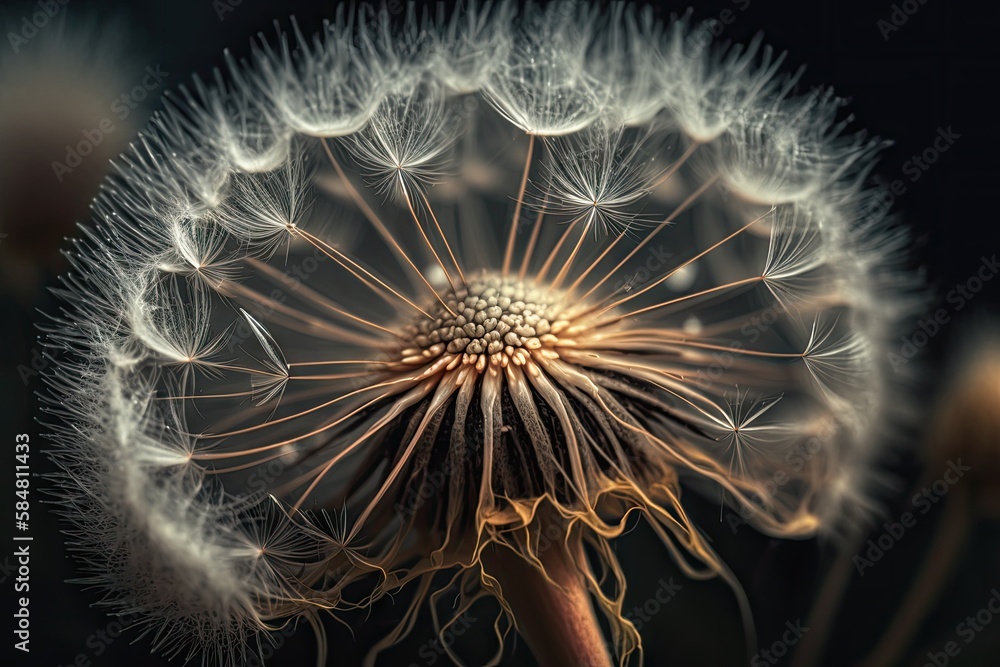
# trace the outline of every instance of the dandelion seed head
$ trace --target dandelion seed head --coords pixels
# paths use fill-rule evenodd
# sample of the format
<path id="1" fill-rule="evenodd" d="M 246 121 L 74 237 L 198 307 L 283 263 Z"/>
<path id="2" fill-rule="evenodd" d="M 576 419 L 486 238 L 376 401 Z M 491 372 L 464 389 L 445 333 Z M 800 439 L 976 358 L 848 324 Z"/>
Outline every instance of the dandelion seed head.
<path id="1" fill-rule="evenodd" d="M 288 623 L 372 608 L 405 589 L 409 611 L 371 656 L 409 633 L 411 615 L 426 604 L 440 630 L 487 592 L 503 599 L 489 556 L 502 549 L 544 570 L 540 535 L 554 529 L 573 550 L 569 563 L 613 632 L 612 648 L 621 664 L 642 648 L 637 629 L 621 612 L 626 579 L 611 542 L 639 514 L 686 573 L 726 577 L 746 610 L 741 590 L 680 499 L 685 486 L 745 513 L 755 528 L 776 537 L 834 536 L 863 520 L 873 501 L 879 436 L 898 382 L 885 368 L 883 348 L 916 300 L 896 258 L 907 242 L 876 207 L 864 180 L 879 142 L 845 132 L 833 94 L 795 95 L 796 77 L 778 74 L 783 59 L 755 41 L 745 48 L 702 45 L 685 15 L 664 28 L 648 12 L 618 4 L 606 15 L 593 7 L 561 2 L 517 13 L 512 2 L 461 5 L 450 15 L 389 17 L 366 8 L 336 13 L 315 38 L 294 25 L 256 43 L 249 61 L 227 56 L 228 71 L 180 90 L 120 160 L 93 207 L 93 219 L 66 253 L 72 268 L 57 291 L 64 305 L 48 324 L 48 409 L 63 512 L 88 581 L 104 589 L 110 610 L 133 612 L 161 651 L 240 665 L 268 633 Z M 508 607 L 497 605 L 497 638 L 513 625 Z M 443 572 L 457 598 L 438 589 Z"/>

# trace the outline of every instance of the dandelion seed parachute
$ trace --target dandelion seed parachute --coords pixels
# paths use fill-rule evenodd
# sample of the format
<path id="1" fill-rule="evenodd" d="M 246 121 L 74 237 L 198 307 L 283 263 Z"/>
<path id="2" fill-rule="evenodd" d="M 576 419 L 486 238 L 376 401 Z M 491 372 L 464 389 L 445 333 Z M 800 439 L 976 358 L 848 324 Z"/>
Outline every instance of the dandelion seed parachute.
<path id="1" fill-rule="evenodd" d="M 369 10 L 338 14 L 314 40 L 294 30 L 260 42 L 250 63 L 229 59 L 230 73 L 181 91 L 121 160 L 93 207 L 94 220 L 68 253 L 73 266 L 59 291 L 66 305 L 49 326 L 48 404 L 63 513 L 88 582 L 104 589 L 108 608 L 137 615 L 159 651 L 238 665 L 275 629 L 304 618 L 321 632 L 321 614 L 363 608 L 401 589 L 413 592 L 409 612 L 372 654 L 405 636 L 418 607 L 429 603 L 441 628 L 487 592 L 504 599 L 483 555 L 504 549 L 543 570 L 539 537 L 553 522 L 564 536 L 579 576 L 613 631 L 613 648 L 623 664 L 642 644 L 622 609 L 626 582 L 610 545 L 632 513 L 644 517 L 685 572 L 694 577 L 731 576 L 683 509 L 682 483 L 743 509 L 757 529 L 784 538 L 836 532 L 865 514 L 889 382 L 879 350 L 912 300 L 895 259 L 904 240 L 872 206 L 863 185 L 877 142 L 844 133 L 829 92 L 798 96 L 770 50 L 701 46 L 682 17 L 663 30 L 647 12 L 619 5 L 608 18 L 585 6 L 560 2 L 515 16 L 512 3 L 460 6 L 451 17 L 407 17 L 401 29 Z M 502 606 L 496 621 L 499 638 L 512 627 Z M 443 602 L 443 590 L 459 591 L 458 605 Z"/>

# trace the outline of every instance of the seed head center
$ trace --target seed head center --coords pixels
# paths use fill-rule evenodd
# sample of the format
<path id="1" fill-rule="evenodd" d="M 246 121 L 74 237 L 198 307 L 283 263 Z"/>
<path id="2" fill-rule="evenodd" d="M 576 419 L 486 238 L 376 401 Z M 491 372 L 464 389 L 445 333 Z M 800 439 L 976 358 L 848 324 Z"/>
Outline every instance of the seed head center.
<path id="1" fill-rule="evenodd" d="M 404 361 L 423 362 L 445 356 L 452 357 L 456 366 L 460 363 L 474 365 L 481 371 L 489 364 L 504 366 L 512 362 L 518 365 L 526 363 L 532 351 L 554 346 L 558 341 L 556 334 L 567 323 L 559 319 L 562 294 L 550 293 L 517 280 L 489 274 L 471 279 L 467 286 L 444 294 L 429 311 L 434 319 L 423 318 L 408 328 L 409 338 L 414 344 L 403 352 Z"/>

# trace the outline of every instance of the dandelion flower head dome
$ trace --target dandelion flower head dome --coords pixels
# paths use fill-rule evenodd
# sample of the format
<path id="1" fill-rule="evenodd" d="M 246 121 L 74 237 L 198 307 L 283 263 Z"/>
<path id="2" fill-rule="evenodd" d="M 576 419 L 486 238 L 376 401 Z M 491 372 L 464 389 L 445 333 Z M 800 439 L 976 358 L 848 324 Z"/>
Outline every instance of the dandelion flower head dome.
<path id="1" fill-rule="evenodd" d="M 48 405 L 62 508 L 77 556 L 112 611 L 133 613 L 161 652 L 241 665 L 263 634 L 293 621 L 358 609 L 405 589 L 410 608 L 376 651 L 407 634 L 417 609 L 430 604 L 441 627 L 486 591 L 504 600 L 487 557 L 500 549 L 544 570 L 538 537 L 554 523 L 598 611 L 608 620 L 617 659 L 636 653 L 641 639 L 622 611 L 625 581 L 611 542 L 638 515 L 660 535 L 665 554 L 692 576 L 730 576 L 682 504 L 682 487 L 742 509 L 756 529 L 781 538 L 833 533 L 864 514 L 888 383 L 882 348 L 907 302 L 896 255 L 904 239 L 890 228 L 864 184 L 878 144 L 844 130 L 839 99 L 826 90 L 800 95 L 778 56 L 762 46 L 705 45 L 684 17 L 664 26 L 649 13 L 622 4 L 606 11 L 566 2 L 522 10 L 500 1 L 393 21 L 367 9 L 338 12 L 314 38 L 292 27 L 257 43 L 249 62 L 230 60 L 228 71 L 180 89 L 121 158 L 93 206 L 93 219 L 67 252 L 73 266 L 59 290 L 65 306 L 49 325 Z"/>

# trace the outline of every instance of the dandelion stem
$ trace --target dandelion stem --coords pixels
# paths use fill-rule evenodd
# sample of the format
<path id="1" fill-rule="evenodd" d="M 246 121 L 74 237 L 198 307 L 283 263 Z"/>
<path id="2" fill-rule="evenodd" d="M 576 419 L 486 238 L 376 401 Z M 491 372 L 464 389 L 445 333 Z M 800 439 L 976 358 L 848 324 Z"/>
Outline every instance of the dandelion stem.
<path id="1" fill-rule="evenodd" d="M 959 487 L 953 490 L 948 500 L 944 514 L 940 519 L 936 535 L 929 553 L 891 624 L 879 643 L 864 660 L 859 663 L 859 667 L 877 667 L 881 665 L 897 664 L 910 644 L 930 608 L 940 595 L 942 588 L 948 581 L 958 557 L 962 552 L 972 523 L 971 499 L 967 489 Z"/>
<path id="2" fill-rule="evenodd" d="M 803 640 L 792 658 L 792 667 L 807 667 L 811 665 L 821 664 L 823 655 L 832 626 L 849 583 L 850 574 L 853 570 L 853 556 L 863 544 L 863 536 L 859 534 L 840 550 L 833 564 L 826 573 L 822 586 L 810 613 L 808 625 L 810 631 Z"/>
<path id="3" fill-rule="evenodd" d="M 565 543 L 558 540 L 538 556 L 544 568 L 544 574 L 509 548 L 498 547 L 484 551 L 482 556 L 484 569 L 499 582 L 504 602 L 510 607 L 516 620 L 518 631 L 525 640 L 541 667 L 611 667 L 612 663 L 583 579 Z"/>

